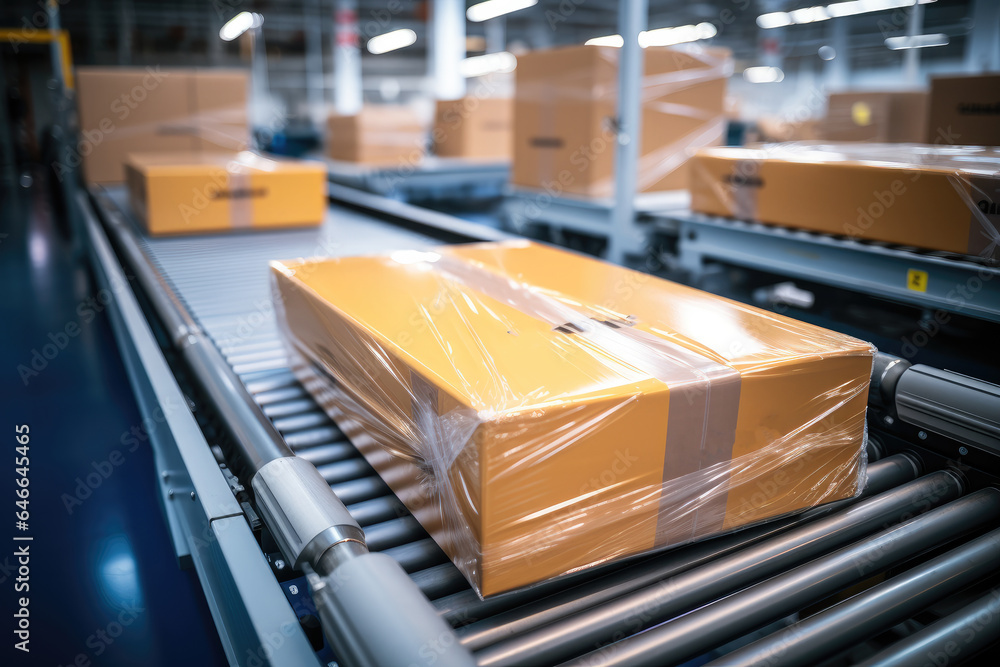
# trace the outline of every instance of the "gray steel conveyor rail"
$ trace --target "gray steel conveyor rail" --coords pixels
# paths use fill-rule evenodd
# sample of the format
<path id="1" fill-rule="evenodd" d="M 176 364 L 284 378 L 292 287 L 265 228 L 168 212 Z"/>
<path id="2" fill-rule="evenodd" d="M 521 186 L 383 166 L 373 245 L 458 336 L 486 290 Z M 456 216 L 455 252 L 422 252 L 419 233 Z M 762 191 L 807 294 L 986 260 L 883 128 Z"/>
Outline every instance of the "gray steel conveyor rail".
<path id="1" fill-rule="evenodd" d="M 289 563 L 307 572 L 323 628 L 337 656 L 348 665 L 376 667 L 407 663 L 430 646 L 437 650 L 436 665 L 461 667 L 474 664 L 470 653 L 458 643 L 450 626 L 444 622 L 397 562 L 387 555 L 369 552 L 364 532 L 312 463 L 293 454 L 268 418 L 254 406 L 253 399 L 213 343 L 188 314 L 137 241 L 133 228 L 121 217 L 109 216 L 105 226 L 166 328 L 172 344 L 183 356 L 199 385 L 220 412 L 242 457 L 253 468 L 252 484 L 261 516 Z M 357 631 L 356 623 L 379 623 L 392 630 L 384 638 Z"/>
<path id="2" fill-rule="evenodd" d="M 285 558 L 307 570 L 326 633 L 343 665 L 473 664 L 552 664 L 568 660 L 606 660 L 606 654 L 587 655 L 604 642 L 635 664 L 672 664 L 685 652 L 711 650 L 725 641 L 702 608 L 739 621 L 742 635 L 759 627 L 745 610 L 767 602 L 772 613 L 786 616 L 802 608 L 802 598 L 790 594 L 806 584 L 814 597 L 825 592 L 816 582 L 837 574 L 846 582 L 845 557 L 875 563 L 873 574 L 892 562 L 909 562 L 932 544 L 949 545 L 948 558 L 928 566 L 938 575 L 980 580 L 983 571 L 966 557 L 994 553 L 976 535 L 997 525 L 995 489 L 969 494 L 968 483 L 958 472 L 938 471 L 921 476 L 918 461 L 902 453 L 873 462 L 869 468 L 869 484 L 864 495 L 628 564 L 588 572 L 482 601 L 455 580 L 451 563 L 441 563 L 434 544 L 390 494 L 336 429 L 295 410 L 301 404 L 313 405 L 298 386 L 265 377 L 249 381 L 232 354 L 245 358 L 248 368 L 262 358 L 251 342 L 225 357 L 195 320 L 186 297 L 177 293 L 127 219 L 102 204 L 106 228 L 180 351 L 253 469 L 259 507 Z M 898 381 L 911 370 L 880 355 L 869 402 L 896 405 L 898 385 L 910 396 L 941 395 L 934 374 L 920 373 L 919 382 Z M 858 620 L 870 617 L 866 606 L 849 606 L 830 616 L 817 635 L 820 642 L 852 632 Z M 921 569 L 887 581 L 929 603 L 950 591 L 945 586 L 919 585 Z M 975 384 L 975 402 L 995 418 L 993 385 Z M 321 507 L 298 504 L 304 482 L 324 500 Z M 365 552 L 361 539 L 373 550 L 388 550 L 411 573 L 409 577 L 388 555 Z M 878 592 L 879 609 L 890 608 L 894 589 Z M 990 436 L 989 420 L 978 419 L 976 437 Z M 291 535 L 300 528 L 319 542 Z M 892 608 L 896 614 L 912 614 L 913 607 Z M 941 380 L 963 383 L 961 377 L 947 376 Z M 938 418 L 947 417 L 947 409 L 932 412 Z M 294 516 L 278 516 L 287 505 Z M 670 642 L 659 640 L 669 627 Z M 937 427 L 952 437 L 947 425 Z"/>

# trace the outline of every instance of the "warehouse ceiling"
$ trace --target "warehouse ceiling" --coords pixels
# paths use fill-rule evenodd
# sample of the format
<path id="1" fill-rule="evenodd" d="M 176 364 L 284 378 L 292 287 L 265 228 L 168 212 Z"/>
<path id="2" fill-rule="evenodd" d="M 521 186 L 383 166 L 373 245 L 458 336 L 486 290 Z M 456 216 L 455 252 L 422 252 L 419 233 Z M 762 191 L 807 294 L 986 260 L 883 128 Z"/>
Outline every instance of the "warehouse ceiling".
<path id="1" fill-rule="evenodd" d="M 225 43 L 218 37 L 222 24 L 243 10 L 262 14 L 270 92 L 291 122 L 322 115 L 306 98 L 308 89 L 323 81 L 323 99 L 329 102 L 333 96 L 334 0 L 60 0 L 62 26 L 70 31 L 75 64 L 189 66 L 248 66 L 251 49 L 245 38 Z M 737 70 L 762 63 L 764 50 L 777 55 L 786 73 L 813 76 L 826 66 L 818 52 L 833 41 L 834 24 L 846 25 L 848 52 L 836 54 L 858 81 L 867 71 L 878 72 L 874 85 L 901 86 L 900 79 L 885 82 L 886 73 L 903 68 L 904 52 L 886 49 L 885 38 L 906 34 L 908 7 L 771 30 L 760 29 L 755 21 L 761 14 L 805 8 L 815 0 L 649 0 L 649 29 L 711 23 L 718 34 L 704 42 L 732 49 Z M 428 0 L 359 0 L 358 13 L 362 45 L 374 36 L 405 27 L 416 32 L 416 43 L 404 49 L 374 56 L 362 48 L 365 98 L 371 101 L 402 101 L 427 96 Z M 532 49 L 579 43 L 617 32 L 617 2 L 594 0 L 541 0 L 534 6 L 488 23 L 467 22 L 467 55 L 482 54 L 487 45 L 486 31 L 500 29 L 507 49 L 515 53 Z M 923 6 L 922 32 L 947 34 L 949 45 L 921 50 L 920 57 L 925 68 L 952 69 L 963 60 L 972 26 L 973 0 L 932 0 Z M 0 6 L 0 24 L 27 30 L 45 28 L 44 0 L 9 0 Z M 322 75 L 317 75 L 319 59 L 305 57 L 309 48 L 322 55 Z"/>
<path id="2" fill-rule="evenodd" d="M 236 13 L 246 10 L 259 12 L 265 17 L 264 30 L 270 56 L 304 54 L 307 26 L 318 23 L 329 45 L 333 30 L 333 0 L 169 0 L 61 0 L 61 21 L 71 31 L 76 62 L 116 64 L 126 58 L 138 64 L 163 59 L 238 60 L 238 43 L 216 44 L 219 27 Z M 753 59 L 763 34 L 771 35 L 757 27 L 755 18 L 764 13 L 809 7 L 814 2 L 790 0 L 650 0 L 649 27 L 654 28 L 710 22 L 719 30 L 712 42 L 731 48 L 738 58 Z M 578 43 L 616 31 L 617 2 L 592 0 L 539 0 L 537 5 L 505 16 L 508 45 L 514 49 Z M 411 28 L 419 35 L 416 43 L 405 51 L 375 56 L 365 53 L 365 58 L 411 62 L 426 51 L 427 0 L 359 0 L 359 22 L 363 39 L 394 29 Z M 883 44 L 885 37 L 905 34 L 905 11 L 899 10 L 859 15 L 837 20 L 848 21 L 853 61 L 856 67 L 881 66 L 892 55 Z M 965 37 L 970 29 L 970 0 L 940 0 L 924 6 L 924 32 L 948 34 L 949 46 L 925 50 L 922 56 L 933 59 L 961 57 Z M 789 57 L 812 55 L 828 39 L 831 21 L 782 28 L 782 50 Z M 0 10 L 0 23 L 9 26 L 37 25 L 42 0 L 5 2 Z M 484 23 L 467 23 L 470 46 L 483 48 Z"/>

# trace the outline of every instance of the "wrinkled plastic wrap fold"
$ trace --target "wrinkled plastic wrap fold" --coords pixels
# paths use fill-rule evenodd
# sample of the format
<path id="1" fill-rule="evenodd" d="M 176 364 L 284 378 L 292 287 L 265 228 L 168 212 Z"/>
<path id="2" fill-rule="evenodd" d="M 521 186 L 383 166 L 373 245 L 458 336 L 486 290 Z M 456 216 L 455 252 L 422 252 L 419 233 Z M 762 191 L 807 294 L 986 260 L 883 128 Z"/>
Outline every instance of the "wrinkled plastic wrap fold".
<path id="1" fill-rule="evenodd" d="M 598 197 L 612 197 L 614 185 L 614 146 L 617 140 L 617 79 L 619 49 L 600 46 L 578 46 L 532 52 L 519 57 L 516 74 L 513 182 L 518 185 Z M 683 165 L 693 150 L 721 143 L 726 131 L 725 99 L 726 83 L 734 68 L 730 51 L 689 45 L 675 48 L 653 47 L 645 49 L 641 96 L 642 113 L 637 192 L 683 189 L 688 185 Z"/>
<path id="2" fill-rule="evenodd" d="M 865 411 L 873 348 L 862 341 L 590 258 L 526 241 L 442 247 L 429 252 L 405 251 L 379 256 L 273 263 L 276 313 L 305 385 L 482 596 L 492 595 L 620 558 L 682 544 L 859 493 L 865 484 Z"/>
<path id="3" fill-rule="evenodd" d="M 691 159 L 691 208 L 700 212 L 813 230 L 826 233 L 1000 260 L 1000 150 L 993 148 L 912 144 L 878 144 L 803 142 L 787 144 L 772 144 L 751 148 L 705 148 Z"/>

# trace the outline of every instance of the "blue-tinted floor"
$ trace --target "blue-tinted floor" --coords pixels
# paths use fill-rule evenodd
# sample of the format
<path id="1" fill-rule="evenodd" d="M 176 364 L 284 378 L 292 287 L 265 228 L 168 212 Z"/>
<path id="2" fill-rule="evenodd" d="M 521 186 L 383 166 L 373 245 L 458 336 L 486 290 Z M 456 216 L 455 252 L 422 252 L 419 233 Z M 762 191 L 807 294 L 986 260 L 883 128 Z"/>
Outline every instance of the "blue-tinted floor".
<path id="1" fill-rule="evenodd" d="M 0 193 L 0 430 L 0 636 L 0 665 L 224 665 L 225 657 L 195 572 L 178 569 L 155 490 L 153 460 L 147 444 L 135 448 L 121 438 L 141 421 L 103 306 L 85 265 L 74 260 L 41 184 L 32 189 Z M 30 428 L 28 530 L 17 529 L 15 482 L 16 426 L 25 424 Z M 15 650 L 18 598 L 28 596 L 29 654 Z M 29 544 L 28 578 L 21 582 L 15 550 Z M 14 542 L 14 535 L 33 537 L 33 541 Z"/>

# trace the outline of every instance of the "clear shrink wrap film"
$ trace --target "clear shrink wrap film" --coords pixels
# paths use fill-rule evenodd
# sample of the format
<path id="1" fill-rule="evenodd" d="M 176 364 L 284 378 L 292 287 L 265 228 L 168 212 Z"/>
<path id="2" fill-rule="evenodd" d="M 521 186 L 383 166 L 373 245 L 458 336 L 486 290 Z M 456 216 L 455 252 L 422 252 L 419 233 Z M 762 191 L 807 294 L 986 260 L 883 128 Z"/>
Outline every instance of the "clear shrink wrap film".
<path id="1" fill-rule="evenodd" d="M 873 144 L 802 142 L 787 144 L 772 144 L 749 148 L 708 148 L 698 151 L 691 160 L 691 208 L 699 212 L 812 230 L 831 234 L 1000 260 L 1000 150 L 993 148 L 915 144 Z"/>
<path id="2" fill-rule="evenodd" d="M 279 324 L 305 385 L 483 597 L 621 558 L 689 542 L 860 493 L 866 481 L 865 411 L 874 348 L 862 341 L 634 271 L 536 243 L 515 241 L 398 252 L 379 256 L 273 262 L 272 273 Z"/>
<path id="3" fill-rule="evenodd" d="M 516 185 L 595 197 L 613 196 L 617 106 L 618 61 L 620 49 L 602 46 L 575 46 L 527 53 L 518 58 L 515 95 L 514 157 L 511 180 Z M 725 94 L 727 81 L 733 70 L 732 52 L 720 48 L 688 47 L 651 47 L 644 49 L 644 71 L 641 94 L 641 140 L 636 190 L 641 193 L 687 188 L 686 160 L 695 149 L 721 143 L 726 131 Z"/>

